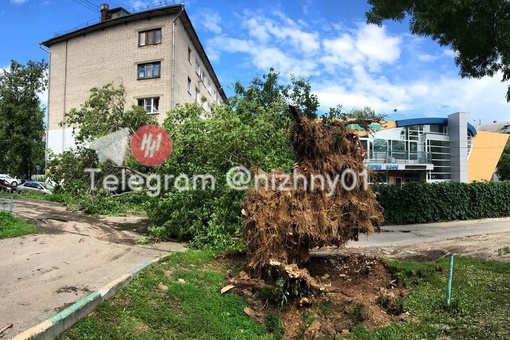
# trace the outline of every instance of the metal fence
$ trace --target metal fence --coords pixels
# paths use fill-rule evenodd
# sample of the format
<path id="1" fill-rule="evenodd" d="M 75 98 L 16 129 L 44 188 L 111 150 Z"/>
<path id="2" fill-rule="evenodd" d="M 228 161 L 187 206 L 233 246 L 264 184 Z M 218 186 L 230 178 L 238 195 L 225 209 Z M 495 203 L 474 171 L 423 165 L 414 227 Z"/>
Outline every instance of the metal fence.
<path id="1" fill-rule="evenodd" d="M 1 211 L 8 212 L 12 214 L 14 205 L 14 196 L 10 195 L 0 195 L 0 207 Z"/>

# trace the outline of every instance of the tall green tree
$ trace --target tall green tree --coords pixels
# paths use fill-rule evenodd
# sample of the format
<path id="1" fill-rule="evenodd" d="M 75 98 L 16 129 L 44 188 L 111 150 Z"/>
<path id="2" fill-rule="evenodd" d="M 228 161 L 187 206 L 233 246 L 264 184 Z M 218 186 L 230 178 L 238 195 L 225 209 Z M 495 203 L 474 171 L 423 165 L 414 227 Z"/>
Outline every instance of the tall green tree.
<path id="1" fill-rule="evenodd" d="M 367 23 L 382 25 L 384 20 L 392 20 L 400 22 L 409 17 L 410 30 L 413 34 L 430 37 L 438 42 L 442 46 L 448 46 L 456 52 L 455 62 L 460 68 L 460 76 L 479 78 L 486 76 L 494 76 L 498 71 L 503 74 L 502 81 L 510 81 L 510 2 L 506 0 L 428 0 L 424 1 L 408 0 L 367 0 L 372 8 L 366 13 Z M 507 101 L 510 101 L 510 85 L 506 95 Z"/>
<path id="2" fill-rule="evenodd" d="M 74 108 L 64 114 L 65 119 L 61 122 L 61 126 L 73 128 L 73 133 L 77 146 L 76 150 L 71 150 L 52 156 L 49 162 L 49 175 L 52 180 L 61 185 L 58 189 L 63 192 L 74 195 L 87 194 L 97 189 L 91 187 L 90 174 L 84 170 L 88 168 L 101 168 L 101 173 L 96 176 L 98 184 L 108 174 L 119 174 L 122 170 L 111 162 L 99 163 L 96 153 L 92 150 L 87 148 L 87 143 L 95 139 L 117 131 L 123 128 L 128 128 L 133 132 L 145 125 L 158 124 L 153 115 L 148 115 L 144 109 L 138 106 L 126 107 L 126 91 L 122 85 L 118 86 L 109 83 L 99 87 L 95 87 L 90 90 L 90 97 L 78 110 Z M 147 167 L 140 165 L 131 155 L 124 163 L 131 172 L 148 171 Z"/>
<path id="3" fill-rule="evenodd" d="M 44 160 L 44 150 L 45 146 L 44 137 L 44 110 L 41 106 L 41 102 L 38 95 L 46 89 L 47 83 L 46 71 L 48 64 L 44 61 L 37 62 L 29 61 L 24 65 L 12 60 L 9 68 L 0 74 L 0 151 L 0 171 L 6 172 L 17 175 L 29 176 L 35 172 L 35 165 Z"/>
<path id="4" fill-rule="evenodd" d="M 270 68 L 269 72 L 261 76 L 253 78 L 249 85 L 245 86 L 238 81 L 234 85 L 234 96 L 230 99 L 230 103 L 235 110 L 249 111 L 248 113 L 255 114 L 261 110 L 268 110 L 273 111 L 278 107 L 280 112 L 286 118 L 282 123 L 290 119 L 290 112 L 288 109 L 288 103 L 292 103 L 301 110 L 306 117 L 310 119 L 317 119 L 317 111 L 319 106 L 318 97 L 311 92 L 311 88 L 310 79 L 306 79 L 302 77 L 296 77 L 292 74 L 290 78 L 290 83 L 283 83 L 279 72 L 274 71 L 274 68 Z M 245 105 L 252 106 L 251 109 Z"/>
<path id="5" fill-rule="evenodd" d="M 384 118 L 384 114 L 378 114 L 371 108 L 367 106 L 363 108 L 354 108 L 348 111 L 342 111 L 344 106 L 340 105 L 336 105 L 338 106 L 330 108 L 328 114 L 324 117 L 327 119 L 340 119 L 344 120 L 351 119 L 366 120 L 379 121 Z"/>
<path id="6" fill-rule="evenodd" d="M 506 144 L 502 154 L 498 162 L 496 172 L 497 174 L 501 180 L 510 180 L 510 139 L 509 139 Z"/>
<path id="7" fill-rule="evenodd" d="M 99 87 L 95 87 L 90 90 L 90 98 L 78 109 L 74 108 L 65 113 L 65 118 L 61 125 L 65 127 L 69 127 L 73 128 L 75 139 L 77 144 L 81 144 L 102 136 L 112 133 L 126 127 L 136 131 L 140 127 L 149 124 L 157 124 L 156 120 L 153 115 L 148 115 L 142 107 L 134 106 L 126 109 L 126 92 L 123 85 L 115 86 L 111 83 Z"/>

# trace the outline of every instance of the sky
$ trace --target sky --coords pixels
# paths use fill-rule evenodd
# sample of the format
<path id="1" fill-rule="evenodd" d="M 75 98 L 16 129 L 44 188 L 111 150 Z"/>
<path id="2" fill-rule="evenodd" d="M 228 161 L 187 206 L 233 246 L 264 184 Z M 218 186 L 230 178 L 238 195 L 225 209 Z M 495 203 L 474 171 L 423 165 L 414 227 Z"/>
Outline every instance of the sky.
<path id="1" fill-rule="evenodd" d="M 510 121 L 510 107 L 505 98 L 508 83 L 501 83 L 501 77 L 474 79 L 462 79 L 454 60 L 455 52 L 448 48 L 441 47 L 431 39 L 411 35 L 407 23 L 385 22 L 382 27 L 366 24 L 365 15 L 370 6 L 363 0 L 276 0 L 270 1 L 191 0 L 183 2 L 201 42 L 227 95 L 232 95 L 233 84 L 238 81 L 246 85 L 255 77 L 266 74 L 272 66 L 287 83 L 292 75 L 309 79 L 320 104 L 319 112 L 327 112 L 329 108 L 343 105 L 344 110 L 368 106 L 380 114 L 385 114 L 388 120 L 424 117 L 445 117 L 454 112 L 468 112 L 468 122 L 474 125 L 490 123 L 494 121 Z M 0 30 L 4 37 L 4 44 L 0 49 L 0 68 L 7 68 L 12 59 L 24 64 L 29 60 L 48 59 L 48 53 L 39 47 L 39 43 L 66 32 L 99 21 L 99 5 L 104 2 L 113 7 L 139 10 L 156 5 L 173 5 L 175 1 L 133 0 L 0 0 Z"/>

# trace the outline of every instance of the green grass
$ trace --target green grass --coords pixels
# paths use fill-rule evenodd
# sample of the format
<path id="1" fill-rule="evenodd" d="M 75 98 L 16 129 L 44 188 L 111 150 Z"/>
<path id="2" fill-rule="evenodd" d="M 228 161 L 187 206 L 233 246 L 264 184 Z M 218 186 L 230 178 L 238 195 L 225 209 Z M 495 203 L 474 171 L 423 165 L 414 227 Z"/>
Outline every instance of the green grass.
<path id="1" fill-rule="evenodd" d="M 20 236 L 28 234 L 35 233 L 37 229 L 32 225 L 11 215 L 9 212 L 0 211 L 0 239 Z"/>
<path id="2" fill-rule="evenodd" d="M 510 247 L 508 246 L 504 246 L 506 247 L 499 248 L 497 251 L 499 256 L 507 255 L 510 254 Z"/>
<path id="3" fill-rule="evenodd" d="M 389 261 L 390 266 L 400 271 L 399 277 L 411 286 L 416 286 L 404 302 L 404 309 L 412 316 L 408 321 L 395 323 L 389 326 L 370 331 L 360 327 L 355 329 L 352 339 L 434 339 L 438 338 L 465 339 L 510 339 L 510 263 L 491 261 L 462 257 L 455 257 L 451 304 L 450 308 L 445 308 L 448 259 L 444 258 L 432 263 L 416 263 L 401 261 Z"/>
<path id="4" fill-rule="evenodd" d="M 224 285 L 227 269 L 216 263 L 212 253 L 190 251 L 185 253 L 174 253 L 160 263 L 156 264 L 136 277 L 129 285 L 124 288 L 111 300 L 99 306 L 95 314 L 84 319 L 62 336 L 62 339 L 265 339 L 270 339 L 274 337 L 269 334 L 265 325 L 261 325 L 250 319 L 242 310 L 248 305 L 234 293 L 221 295 L 220 290 Z M 273 316 L 270 320 L 270 328 L 277 328 L 278 320 Z"/>
<path id="5" fill-rule="evenodd" d="M 247 317 L 243 312 L 246 303 L 235 294 L 219 294 L 229 270 L 235 274 L 240 270 L 238 262 L 216 261 L 212 253 L 199 251 L 191 251 L 183 253 L 175 253 L 142 273 L 111 300 L 101 305 L 93 315 L 84 319 L 62 336 L 62 339 L 262 339 L 281 339 L 282 318 L 277 308 L 269 313 L 264 324 L 258 324 Z M 399 280 L 413 289 L 403 303 L 404 309 L 409 315 L 408 319 L 371 331 L 359 326 L 353 329 L 348 338 L 355 339 L 510 339 L 510 263 L 483 260 L 461 257 L 455 257 L 451 308 L 445 308 L 445 301 L 448 258 L 432 262 L 387 261 L 389 267 L 394 270 Z M 304 311 L 302 320 L 295 320 L 308 325 L 313 321 L 311 314 Z M 349 317 L 358 318 L 360 306 L 354 306 Z M 299 329 L 301 335 L 306 328 Z"/>
<path id="6" fill-rule="evenodd" d="M 23 192 L 16 192 L 12 195 L 15 197 L 32 199 L 36 200 L 49 201 L 61 203 L 66 203 L 66 201 L 70 199 L 67 195 L 55 194 L 45 194 L 34 192 L 30 192 L 27 191 Z"/>

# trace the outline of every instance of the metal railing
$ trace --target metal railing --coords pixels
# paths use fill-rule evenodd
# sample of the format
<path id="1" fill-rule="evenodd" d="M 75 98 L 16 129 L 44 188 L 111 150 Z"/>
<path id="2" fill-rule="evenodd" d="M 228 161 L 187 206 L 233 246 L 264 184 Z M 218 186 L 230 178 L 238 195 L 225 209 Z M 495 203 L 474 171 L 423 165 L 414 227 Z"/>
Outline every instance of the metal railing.
<path id="1" fill-rule="evenodd" d="M 12 214 L 14 205 L 14 196 L 10 195 L 0 195 L 0 207 L 1 211 L 8 212 Z"/>
<path id="2" fill-rule="evenodd" d="M 407 164 L 432 164 L 432 153 L 428 152 L 408 151 L 369 151 L 365 160 L 365 163 L 369 164 L 378 163 L 384 163 Z"/>

